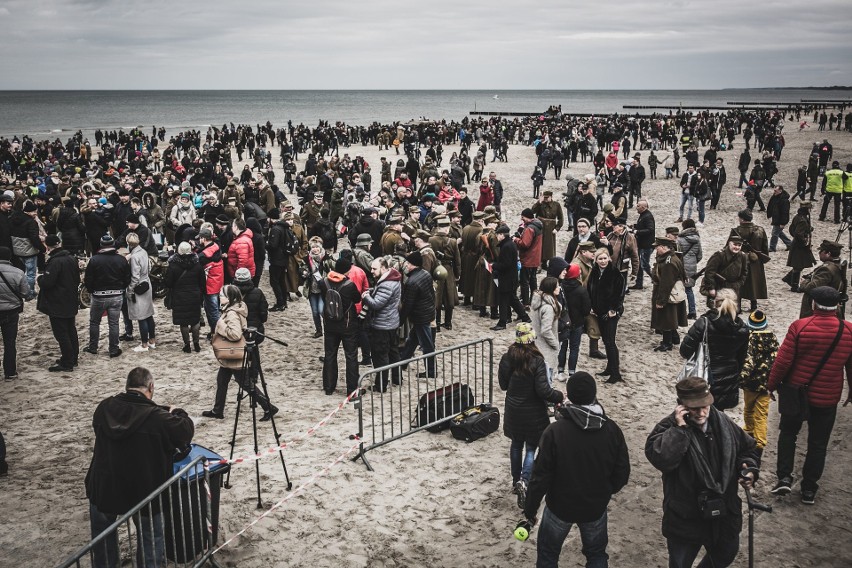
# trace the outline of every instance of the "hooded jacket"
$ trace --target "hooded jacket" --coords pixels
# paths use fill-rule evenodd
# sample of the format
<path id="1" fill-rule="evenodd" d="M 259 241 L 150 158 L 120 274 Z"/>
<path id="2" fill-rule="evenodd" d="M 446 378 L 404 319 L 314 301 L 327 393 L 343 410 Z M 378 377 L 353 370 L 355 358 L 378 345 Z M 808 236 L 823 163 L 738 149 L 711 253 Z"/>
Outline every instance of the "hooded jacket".
<path id="1" fill-rule="evenodd" d="M 630 475 L 630 463 L 628 449 L 621 429 L 606 416 L 599 404 L 585 406 L 571 405 L 560 408 L 556 422 L 549 425 L 542 435 L 537 456 L 528 489 L 524 512 L 527 519 L 536 516 L 541 500 L 546 496 L 547 508 L 562 521 L 568 523 L 590 522 L 599 519 L 604 513 L 612 495 L 619 492 L 627 483 Z"/>
<path id="2" fill-rule="evenodd" d="M 524 268 L 536 268 L 541 264 L 542 240 L 543 225 L 539 219 L 534 219 L 527 223 L 520 238 L 515 241 L 516 243 L 521 263 Z"/>
<path id="3" fill-rule="evenodd" d="M 227 267 L 230 277 L 233 278 L 237 270 L 244 267 L 248 269 L 253 278 L 256 271 L 254 253 L 253 232 L 248 228 L 233 239 L 227 252 Z"/>
<path id="4" fill-rule="evenodd" d="M 323 321 L 326 331 L 340 334 L 355 333 L 357 329 L 357 317 L 356 304 L 360 304 L 361 296 L 355 283 L 345 275 L 332 270 L 319 284 L 320 292 L 324 299 L 329 286 L 337 290 L 341 297 L 342 304 L 345 310 L 345 314 L 341 321 L 333 321 L 323 315 Z"/>
<path id="5" fill-rule="evenodd" d="M 119 515 L 123 514 L 145 498 L 173 474 L 173 457 L 176 450 L 183 449 L 191 442 L 194 432 L 193 422 L 183 410 L 175 408 L 172 412 L 148 399 L 141 393 L 130 391 L 103 400 L 98 406 L 93 416 L 92 425 L 95 435 L 94 453 L 85 481 L 87 498 L 101 513 Z M 158 500 L 151 502 L 152 512 L 158 512 L 160 504 Z"/>
<path id="6" fill-rule="evenodd" d="M 396 330 L 400 324 L 399 308 L 402 294 L 402 276 L 396 269 L 392 268 L 383 275 L 374 287 L 370 289 L 370 293 L 362 297 L 363 305 L 370 309 L 370 327 L 379 330 Z"/>
<path id="7" fill-rule="evenodd" d="M 502 355 L 498 368 L 498 381 L 501 389 L 506 392 L 503 426 L 504 435 L 513 440 L 522 440 L 530 444 L 536 444 L 549 423 L 547 403 L 562 403 L 564 394 L 550 386 L 547 376 L 546 364 L 543 358 L 537 357 L 531 361 L 532 373 L 528 373 L 523 369 L 512 369 L 510 353 Z"/>

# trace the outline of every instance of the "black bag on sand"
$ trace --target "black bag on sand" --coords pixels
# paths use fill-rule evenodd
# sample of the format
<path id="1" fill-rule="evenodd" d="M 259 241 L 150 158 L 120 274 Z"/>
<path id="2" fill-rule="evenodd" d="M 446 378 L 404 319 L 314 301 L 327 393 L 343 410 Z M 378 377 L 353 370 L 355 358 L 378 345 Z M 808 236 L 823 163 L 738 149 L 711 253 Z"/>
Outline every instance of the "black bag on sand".
<path id="1" fill-rule="evenodd" d="M 490 404 L 484 403 L 473 407 L 454 417 L 450 422 L 450 428 L 452 436 L 456 439 L 463 440 L 469 443 L 484 437 L 494 432 L 499 428 L 500 420 L 500 415 L 499 410 Z"/>
<path id="2" fill-rule="evenodd" d="M 426 429 L 430 432 L 435 433 L 445 430 L 450 427 L 449 420 L 456 415 L 474 406 L 475 402 L 473 394 L 468 385 L 460 383 L 453 384 L 428 392 L 421 396 L 418 404 L 417 425 L 422 426 L 439 420 L 443 421 Z"/>

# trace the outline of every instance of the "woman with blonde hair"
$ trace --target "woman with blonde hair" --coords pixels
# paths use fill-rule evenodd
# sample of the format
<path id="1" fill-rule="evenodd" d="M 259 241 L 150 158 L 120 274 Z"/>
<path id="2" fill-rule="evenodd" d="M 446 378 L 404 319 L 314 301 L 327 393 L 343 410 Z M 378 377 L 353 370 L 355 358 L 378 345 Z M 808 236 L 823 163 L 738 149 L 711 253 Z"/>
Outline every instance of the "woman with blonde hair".
<path id="1" fill-rule="evenodd" d="M 130 267 L 131 279 L 126 291 L 128 314 L 128 318 L 138 322 L 141 339 L 141 344 L 133 348 L 133 352 L 146 352 L 156 348 L 153 295 L 149 275 L 150 262 L 146 249 L 140 245 L 139 235 L 130 231 L 126 237 L 126 242 L 130 252 L 127 257 Z"/>
<path id="2" fill-rule="evenodd" d="M 594 264 L 587 282 L 587 288 L 590 296 L 592 312 L 596 317 L 599 325 L 607 359 L 606 369 L 598 374 L 609 378 L 605 381 L 610 384 L 623 382 L 620 370 L 620 353 L 616 343 L 616 338 L 618 322 L 623 311 L 623 295 L 625 288 L 624 276 L 613 264 L 609 251 L 605 248 L 600 248 L 595 252 Z"/>
<path id="3" fill-rule="evenodd" d="M 749 336 L 747 325 L 737 316 L 738 296 L 732 289 L 727 288 L 717 291 L 714 301 L 714 307 L 696 321 L 688 331 L 680 346 L 680 354 L 686 360 L 696 352 L 706 333 L 706 347 L 709 351 L 710 367 L 710 376 L 708 380 L 714 399 L 713 405 L 719 410 L 736 407 L 739 401 L 739 377 L 746 358 Z"/>

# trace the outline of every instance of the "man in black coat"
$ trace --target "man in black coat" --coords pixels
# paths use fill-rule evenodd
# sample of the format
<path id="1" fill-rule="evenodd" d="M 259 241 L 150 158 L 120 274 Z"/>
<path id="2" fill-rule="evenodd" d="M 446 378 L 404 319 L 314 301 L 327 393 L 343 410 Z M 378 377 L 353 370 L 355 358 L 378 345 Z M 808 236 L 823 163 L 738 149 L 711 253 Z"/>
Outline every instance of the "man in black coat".
<path id="1" fill-rule="evenodd" d="M 37 309 L 48 316 L 53 334 L 60 348 L 60 357 L 48 370 L 52 372 L 70 372 L 78 365 L 79 345 L 76 323 L 79 301 L 80 270 L 77 259 L 73 254 L 61 248 L 57 235 L 48 235 L 45 240 L 47 262 L 44 273 L 38 278 L 39 292 L 37 303 Z"/>
<path id="2" fill-rule="evenodd" d="M 749 488 L 757 479 L 756 474 L 748 469 L 757 467 L 754 457 L 755 441 L 723 412 L 712 406 L 714 400 L 706 380 L 696 377 L 690 377 L 677 382 L 678 404 L 674 412 L 658 423 L 648 437 L 645 446 L 645 454 L 650 463 L 663 473 L 663 505 L 662 534 L 667 540 L 670 568 L 690 568 L 702 547 L 707 551 L 701 564 L 724 568 L 733 563 L 739 548 L 739 537 L 742 527 L 742 503 L 737 492 L 737 481 Z"/>
<path id="3" fill-rule="evenodd" d="M 286 310 L 289 295 L 287 284 L 287 268 L 291 254 L 295 245 L 295 238 L 289 224 L 293 222 L 293 216 L 291 212 L 286 212 L 283 219 L 276 220 L 270 227 L 266 248 L 268 253 L 270 285 L 275 296 L 275 304 L 270 310 L 274 312 Z M 277 214 L 277 210 L 273 210 L 273 215 Z"/>
<path id="4" fill-rule="evenodd" d="M 499 319 L 497 324 L 490 329 L 496 331 L 505 330 L 510 316 L 510 312 L 513 308 L 519 320 L 527 322 L 531 321 L 517 295 L 517 290 L 519 285 L 518 272 L 518 249 L 513 239 L 509 237 L 510 230 L 507 225 L 502 224 L 496 229 L 499 251 L 492 267 L 492 276 L 497 279 L 497 288 L 499 312 Z"/>
<path id="5" fill-rule="evenodd" d="M 148 369 L 137 367 L 128 372 L 124 393 L 109 397 L 98 405 L 92 420 L 95 437 L 93 457 L 85 482 L 89 502 L 92 535 L 97 535 L 107 529 L 116 519 L 142 501 L 173 474 L 173 461 L 176 450 L 183 450 L 189 445 L 194 434 L 194 426 L 190 417 L 182 409 L 157 405 L 153 402 L 154 380 Z M 137 562 L 141 565 L 143 555 L 148 566 L 166 565 L 163 520 L 159 500 L 155 499 L 133 518 L 137 533 Z M 93 550 L 95 565 L 120 565 L 117 533 L 113 533 L 104 543 Z"/>
<path id="6" fill-rule="evenodd" d="M 577 524 L 581 535 L 582 549 L 588 566 L 607 561 L 607 507 L 612 495 L 619 492 L 628 482 L 630 471 L 629 453 L 622 431 L 606 414 L 596 399 L 596 386 L 594 378 L 586 372 L 577 372 L 568 379 L 567 394 L 570 404 L 559 408 L 561 418 L 549 426 L 542 435 L 526 498 L 524 514 L 532 526 L 536 523 L 540 501 L 546 496 L 546 503 L 539 532 L 537 548 L 539 566 L 557 566 L 562 546 L 573 524 Z"/>
<path id="7" fill-rule="evenodd" d="M 12 249 L 11 226 L 11 217 L 14 200 L 14 198 L 10 195 L 4 193 L 0 195 L 0 246 L 6 247 L 11 250 Z"/>
<path id="8" fill-rule="evenodd" d="M 435 338 L 430 325 L 435 318 L 435 293 L 432 275 L 422 268 L 423 260 L 420 251 L 414 251 L 405 257 L 402 267 L 407 275 L 403 288 L 400 312 L 400 323 L 408 321 L 412 326 L 405 344 L 400 352 L 400 360 L 407 360 L 414 356 L 415 349 L 419 345 L 424 355 L 435 352 Z M 417 375 L 423 378 L 434 378 L 436 374 L 434 357 L 430 357 L 426 361 L 427 370 Z"/>
<path id="9" fill-rule="evenodd" d="M 637 203 L 637 211 L 639 215 L 636 223 L 632 226 L 636 240 L 640 258 L 640 266 L 635 285 L 630 288 L 642 290 L 643 286 L 643 279 L 645 274 L 651 275 L 650 258 L 654 249 L 653 246 L 655 235 L 655 220 L 652 213 L 648 210 L 648 202 L 640 199 Z"/>
<path id="10" fill-rule="evenodd" d="M 83 350 L 96 356 L 98 350 L 100 323 L 104 312 L 107 313 L 109 332 L 109 349 L 110 357 L 118 357 L 122 352 L 119 345 L 119 322 L 125 289 L 129 286 L 131 278 L 129 265 L 125 258 L 117 254 L 114 240 L 107 234 L 101 238 L 99 251 L 88 262 L 84 276 L 84 283 L 91 295 L 89 334 L 89 344 Z"/>
<path id="11" fill-rule="evenodd" d="M 628 174 L 630 182 L 629 199 L 628 209 L 633 207 L 634 196 L 637 200 L 642 198 L 641 192 L 642 184 L 646 178 L 646 172 L 640 161 L 640 154 L 637 154 L 633 157 L 631 166 Z"/>
<path id="12" fill-rule="evenodd" d="M 788 250 L 792 243 L 792 239 L 788 235 L 784 233 L 784 228 L 790 221 L 790 194 L 784 190 L 783 185 L 776 185 L 770 198 L 767 204 L 767 216 L 770 220 L 772 227 L 771 237 L 769 247 L 769 252 L 776 252 L 776 248 L 779 238 L 784 242 Z"/>
<path id="13" fill-rule="evenodd" d="M 362 215 L 351 231 L 348 236 L 351 248 L 355 249 L 357 237 L 365 232 L 372 237 L 372 242 L 369 253 L 375 258 L 382 256 L 381 238 L 385 229 L 385 223 L 378 219 L 378 211 L 372 207 L 367 207 L 362 211 Z"/>

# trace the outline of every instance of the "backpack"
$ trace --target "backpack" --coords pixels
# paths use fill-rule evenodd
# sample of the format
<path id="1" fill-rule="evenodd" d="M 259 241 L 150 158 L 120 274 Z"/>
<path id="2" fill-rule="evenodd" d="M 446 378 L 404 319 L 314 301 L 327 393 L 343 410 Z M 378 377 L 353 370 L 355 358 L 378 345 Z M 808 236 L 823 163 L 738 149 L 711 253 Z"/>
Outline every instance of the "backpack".
<path id="1" fill-rule="evenodd" d="M 330 280 L 326 279 L 326 291 L 324 297 L 324 302 L 323 315 L 328 321 L 339 322 L 344 320 L 350 307 L 345 307 L 340 293 L 338 288 L 334 287 Z"/>

